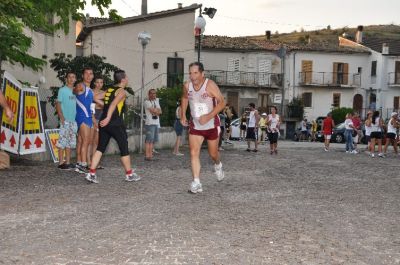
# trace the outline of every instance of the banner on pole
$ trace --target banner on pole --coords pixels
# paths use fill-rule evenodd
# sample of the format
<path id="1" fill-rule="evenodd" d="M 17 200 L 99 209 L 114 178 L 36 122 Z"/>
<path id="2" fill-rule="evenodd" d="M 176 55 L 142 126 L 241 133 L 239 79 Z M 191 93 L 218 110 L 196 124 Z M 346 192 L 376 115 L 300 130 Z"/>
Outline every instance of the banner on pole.
<path id="1" fill-rule="evenodd" d="M 14 119 L 10 122 L 7 120 L 4 110 L 1 117 L 0 138 L 0 148 L 9 152 L 16 154 L 18 154 L 20 138 L 20 130 L 21 100 L 21 96 L 22 86 L 20 82 L 15 79 L 12 75 L 7 72 L 4 72 L 2 88 L 3 94 L 9 106 L 14 114 Z"/>
<path id="2" fill-rule="evenodd" d="M 59 150 L 56 145 L 59 139 L 59 129 L 46 129 L 45 132 L 45 134 L 48 146 L 54 163 L 58 163 L 59 162 L 59 158 L 58 153 Z"/>

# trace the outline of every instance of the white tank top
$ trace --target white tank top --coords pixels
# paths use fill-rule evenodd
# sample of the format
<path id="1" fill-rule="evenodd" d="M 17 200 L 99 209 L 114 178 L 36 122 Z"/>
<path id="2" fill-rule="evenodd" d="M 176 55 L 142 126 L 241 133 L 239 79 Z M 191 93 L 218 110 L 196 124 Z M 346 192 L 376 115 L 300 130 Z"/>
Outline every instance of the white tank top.
<path id="1" fill-rule="evenodd" d="M 388 127 L 386 128 L 388 128 L 387 133 L 392 133 L 396 134 L 397 132 L 396 127 L 394 127 L 391 123 L 391 121 L 394 119 L 392 118 L 391 118 L 388 123 Z"/>
<path id="2" fill-rule="evenodd" d="M 189 83 L 188 96 L 191 112 L 192 119 L 194 127 L 194 129 L 199 130 L 207 130 L 215 128 L 215 117 L 209 120 L 206 124 L 202 125 L 199 122 L 199 118 L 203 115 L 210 113 L 213 109 L 215 105 L 215 99 L 209 96 L 206 89 L 208 81 L 206 78 L 200 89 L 197 92 L 194 88 L 192 82 Z"/>
<path id="3" fill-rule="evenodd" d="M 365 125 L 365 134 L 366 136 L 370 136 L 371 134 L 371 126 L 369 126 Z"/>
<path id="4" fill-rule="evenodd" d="M 255 111 L 251 111 L 249 115 L 249 120 L 248 127 L 253 128 L 257 127 L 255 126 L 256 122 Z"/>
<path id="5" fill-rule="evenodd" d="M 380 121 L 380 117 L 377 117 L 375 120 L 375 124 L 373 123 L 371 123 L 371 132 L 381 132 L 381 128 L 379 126 Z"/>
<path id="6" fill-rule="evenodd" d="M 268 120 L 271 121 L 270 126 L 271 130 L 272 130 L 276 129 L 279 122 L 279 115 L 277 114 L 276 113 L 274 118 L 271 113 L 270 115 L 269 113 L 268 118 Z"/>

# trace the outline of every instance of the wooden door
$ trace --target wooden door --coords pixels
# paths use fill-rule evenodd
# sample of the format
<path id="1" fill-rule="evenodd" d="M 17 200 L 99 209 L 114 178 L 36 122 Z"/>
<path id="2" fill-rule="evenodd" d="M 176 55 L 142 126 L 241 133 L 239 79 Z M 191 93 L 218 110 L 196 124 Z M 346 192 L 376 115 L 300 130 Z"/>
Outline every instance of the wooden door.
<path id="1" fill-rule="evenodd" d="M 238 103 L 239 98 L 238 96 L 238 92 L 229 92 L 228 90 L 227 95 L 227 103 L 229 103 L 229 105 L 233 107 L 236 113 L 238 113 L 239 107 L 238 109 L 239 103 L 238 105 L 239 101 Z"/>

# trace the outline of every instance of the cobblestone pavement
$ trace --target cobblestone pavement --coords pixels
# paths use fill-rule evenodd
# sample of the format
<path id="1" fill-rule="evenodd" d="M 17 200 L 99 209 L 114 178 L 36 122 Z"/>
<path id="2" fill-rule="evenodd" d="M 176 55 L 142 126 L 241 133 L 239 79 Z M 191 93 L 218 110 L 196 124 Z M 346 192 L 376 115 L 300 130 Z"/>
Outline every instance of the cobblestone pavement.
<path id="1" fill-rule="evenodd" d="M 400 157 L 370 158 L 364 154 L 347 154 L 343 152 L 344 145 L 336 145 L 331 152 L 324 152 L 320 144 L 306 143 L 280 142 L 279 154 L 271 156 L 264 145 L 257 154 L 244 151 L 245 146 L 237 143 L 228 150 L 221 152 L 227 179 L 217 184 L 206 150 L 202 152 L 202 180 L 204 193 L 193 195 L 187 192 L 191 177 L 188 150 L 184 149 L 185 157 L 174 157 L 169 150 L 161 151 L 156 162 L 146 162 L 135 154 L 133 161 L 143 179 L 136 183 L 125 183 L 118 156 L 106 156 L 102 162 L 106 169 L 98 171 L 100 184 L 87 184 L 83 176 L 73 172 L 61 172 L 51 162 L 34 162 L 14 159 L 11 169 L 0 171 L 0 264 L 219 264 L 400 264 Z"/>

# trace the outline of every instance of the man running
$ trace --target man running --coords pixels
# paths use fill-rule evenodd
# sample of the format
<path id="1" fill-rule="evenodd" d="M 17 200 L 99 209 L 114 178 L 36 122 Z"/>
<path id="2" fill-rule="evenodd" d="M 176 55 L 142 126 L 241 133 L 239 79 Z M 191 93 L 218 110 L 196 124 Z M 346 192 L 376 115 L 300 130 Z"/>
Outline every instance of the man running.
<path id="1" fill-rule="evenodd" d="M 185 127 L 187 123 L 186 115 L 186 111 L 189 103 L 191 112 L 191 120 L 189 124 L 189 143 L 193 180 L 190 186 L 189 192 L 194 193 L 202 192 L 202 186 L 200 182 L 200 151 L 203 141 L 207 139 L 208 151 L 215 164 L 214 167 L 216 176 L 218 181 L 222 181 L 224 177 L 224 173 L 220 159 L 218 148 L 219 135 L 220 131 L 220 122 L 217 114 L 224 109 L 225 105 L 224 99 L 218 87 L 214 81 L 205 78 L 203 64 L 199 62 L 194 62 L 189 65 L 189 74 L 190 82 L 185 83 L 183 89 L 183 93 L 181 101 L 181 122 Z"/>
<path id="2" fill-rule="evenodd" d="M 97 97 L 104 100 L 104 106 L 99 125 L 99 141 L 97 150 L 93 156 L 89 172 L 86 176 L 86 180 L 93 183 L 98 183 L 96 172 L 97 167 L 104 152 L 111 138 L 114 138 L 118 145 L 121 157 L 121 161 L 125 171 L 125 181 L 139 181 L 141 178 L 132 170 L 128 146 L 128 142 L 126 130 L 123 120 L 123 116 L 125 104 L 126 94 L 125 88 L 129 82 L 125 72 L 122 70 L 118 70 L 114 72 L 114 85 L 106 90 L 105 93 L 98 94 Z"/>

